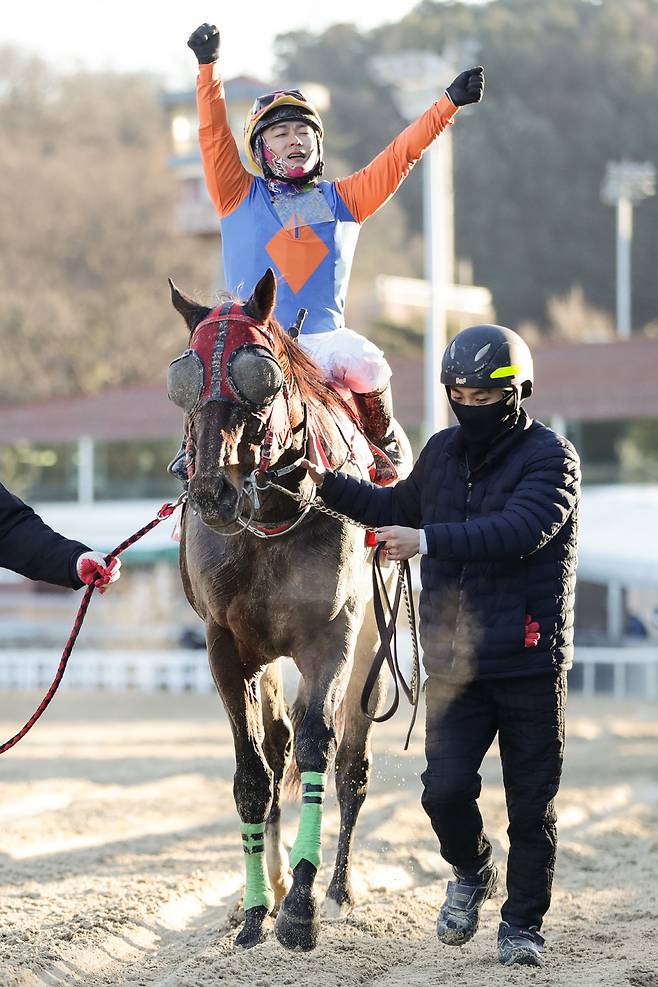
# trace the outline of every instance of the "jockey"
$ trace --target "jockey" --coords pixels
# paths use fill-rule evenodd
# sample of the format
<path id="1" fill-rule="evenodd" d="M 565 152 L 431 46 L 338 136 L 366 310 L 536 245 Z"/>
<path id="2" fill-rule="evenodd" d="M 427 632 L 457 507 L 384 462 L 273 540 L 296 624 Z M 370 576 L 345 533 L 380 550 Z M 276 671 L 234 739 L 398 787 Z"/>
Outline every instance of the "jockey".
<path id="1" fill-rule="evenodd" d="M 397 465 L 401 458 L 393 427 L 393 412 L 390 386 L 391 370 L 380 349 L 344 324 L 344 307 L 353 257 L 361 224 L 389 200 L 426 148 L 452 121 L 460 106 L 480 101 L 484 84 L 482 67 L 460 73 L 442 97 L 363 169 L 335 182 L 322 181 L 324 126 L 315 108 L 300 90 L 275 91 L 256 99 L 245 125 L 245 155 L 256 176 L 244 168 L 229 126 L 223 86 L 218 63 L 220 36 L 215 25 L 203 24 L 191 36 L 188 41 L 200 64 L 197 86 L 200 147 L 208 190 L 221 220 L 223 258 L 227 287 L 233 294 L 248 295 L 269 266 L 278 276 L 276 316 L 285 329 L 295 323 L 301 307 L 308 311 L 298 342 L 337 387 L 350 391 L 367 437 Z"/>

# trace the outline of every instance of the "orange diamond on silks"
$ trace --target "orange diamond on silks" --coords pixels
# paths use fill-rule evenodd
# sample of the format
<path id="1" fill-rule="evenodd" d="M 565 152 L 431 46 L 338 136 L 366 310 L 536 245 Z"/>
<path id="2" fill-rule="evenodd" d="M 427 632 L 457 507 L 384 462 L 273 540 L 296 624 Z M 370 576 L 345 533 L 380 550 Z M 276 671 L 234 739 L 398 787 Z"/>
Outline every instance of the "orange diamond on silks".
<path id="1" fill-rule="evenodd" d="M 294 293 L 298 293 L 317 269 L 329 252 L 329 249 L 309 225 L 296 225 L 301 218 L 293 214 L 289 224 L 284 228 L 279 229 L 266 246 L 267 251 L 279 270 L 282 276 Z"/>

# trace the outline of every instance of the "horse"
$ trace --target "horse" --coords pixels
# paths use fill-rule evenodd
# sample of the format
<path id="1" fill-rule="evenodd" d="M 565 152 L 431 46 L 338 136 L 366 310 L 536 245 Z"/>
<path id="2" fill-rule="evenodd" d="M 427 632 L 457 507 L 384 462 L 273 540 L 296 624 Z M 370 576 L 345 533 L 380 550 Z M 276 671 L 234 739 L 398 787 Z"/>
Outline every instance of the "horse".
<path id="1" fill-rule="evenodd" d="M 332 916 L 344 916 L 355 905 L 350 873 L 355 825 L 367 792 L 371 770 L 370 719 L 361 712 L 360 698 L 377 640 L 374 625 L 364 626 L 370 554 L 362 530 L 345 520 L 310 508 L 314 487 L 301 463 L 311 430 L 316 430 L 331 465 L 360 476 L 344 404 L 322 373 L 274 318 L 277 282 L 269 269 L 244 304 L 231 299 L 213 309 L 196 303 L 171 284 L 172 303 L 185 320 L 190 336 L 187 351 L 169 366 L 168 396 L 185 411 L 189 485 L 181 525 L 180 570 L 186 598 L 204 622 L 210 669 L 230 722 L 235 751 L 234 797 L 241 824 L 245 868 L 244 921 L 235 944 L 246 949 L 264 941 L 266 915 L 276 914 L 274 934 L 285 948 L 307 951 L 315 948 L 320 936 L 320 906 L 313 886 L 321 863 L 321 819 L 327 776 L 334 761 L 341 828 L 333 874 L 326 893 L 325 908 Z M 299 829 L 289 859 L 280 835 L 282 785 L 294 754 L 302 789 Z M 291 656 L 300 674 L 294 730 L 285 700 L 280 657 Z M 371 700 L 380 709 L 385 686 L 380 676 Z M 339 738 L 337 715 L 342 703 L 344 726 Z"/>

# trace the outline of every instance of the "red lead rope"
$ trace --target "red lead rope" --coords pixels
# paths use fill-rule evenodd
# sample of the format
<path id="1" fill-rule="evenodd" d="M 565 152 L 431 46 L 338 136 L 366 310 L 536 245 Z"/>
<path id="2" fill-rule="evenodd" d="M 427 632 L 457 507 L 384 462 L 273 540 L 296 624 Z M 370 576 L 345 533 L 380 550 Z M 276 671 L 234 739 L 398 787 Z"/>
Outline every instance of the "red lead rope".
<path id="1" fill-rule="evenodd" d="M 4 753 L 13 747 L 26 735 L 48 706 L 55 694 L 61 681 L 69 659 L 85 618 L 96 584 L 94 583 L 87 587 L 76 616 L 72 630 L 62 655 L 55 677 L 42 702 L 20 731 L 7 741 L 0 745 L 0 754 Z M 117 557 L 173 513 L 177 504 L 166 503 L 160 509 L 156 517 L 146 525 L 133 534 L 105 557 L 107 563 Z"/>

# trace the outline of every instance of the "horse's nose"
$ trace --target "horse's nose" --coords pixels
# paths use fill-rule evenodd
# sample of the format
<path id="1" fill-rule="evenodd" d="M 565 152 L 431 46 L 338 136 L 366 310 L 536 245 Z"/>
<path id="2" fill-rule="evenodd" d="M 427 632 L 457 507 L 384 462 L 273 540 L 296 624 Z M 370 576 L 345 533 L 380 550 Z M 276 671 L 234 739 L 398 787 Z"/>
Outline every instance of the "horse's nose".
<path id="1" fill-rule="evenodd" d="M 221 476 L 206 477 L 195 475 L 190 482 L 189 489 L 189 496 L 193 509 L 197 510 L 205 523 L 214 526 L 228 523 L 236 518 L 238 496 L 232 485 Z"/>
<path id="2" fill-rule="evenodd" d="M 199 507 L 209 504 L 219 499 L 225 485 L 224 477 L 219 476 L 205 477 L 196 473 L 189 482 L 189 496 Z"/>

